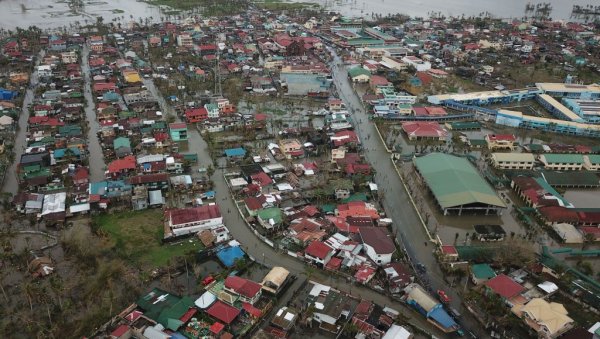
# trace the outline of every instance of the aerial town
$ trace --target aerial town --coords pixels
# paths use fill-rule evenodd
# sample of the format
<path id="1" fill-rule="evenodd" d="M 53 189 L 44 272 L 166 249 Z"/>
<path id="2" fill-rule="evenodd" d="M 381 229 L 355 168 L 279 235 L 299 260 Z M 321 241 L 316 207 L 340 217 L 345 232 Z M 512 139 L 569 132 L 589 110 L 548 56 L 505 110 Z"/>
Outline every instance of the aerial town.
<path id="1" fill-rule="evenodd" d="M 35 26 L 0 29 L 0 163 L 2 178 L 0 244 L 0 337 L 9 338 L 197 339 L 202 338 L 531 338 L 600 339 L 600 7 L 573 6 L 573 20 L 552 20 L 550 4 L 520 4 L 530 16 L 508 19 L 491 15 L 450 17 L 434 12 L 428 17 L 362 15 L 350 17 L 306 2 L 254 1 L 215 2 L 198 11 L 190 1 L 147 1 L 160 7 L 161 17 L 118 16 L 106 21 L 102 16 L 53 28 Z M 75 13 L 88 2 L 67 1 Z"/>

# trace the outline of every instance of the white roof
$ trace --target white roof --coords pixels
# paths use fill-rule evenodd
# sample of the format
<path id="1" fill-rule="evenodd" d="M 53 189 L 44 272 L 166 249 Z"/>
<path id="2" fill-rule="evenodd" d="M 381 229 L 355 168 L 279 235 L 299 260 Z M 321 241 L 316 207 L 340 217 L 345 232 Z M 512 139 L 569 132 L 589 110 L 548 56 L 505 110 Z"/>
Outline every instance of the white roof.
<path id="1" fill-rule="evenodd" d="M 407 330 L 403 327 L 395 324 L 393 324 L 388 330 L 385 334 L 382 339 L 407 339 L 411 338 L 412 334 Z"/>
<path id="2" fill-rule="evenodd" d="M 405 288 L 405 291 L 409 300 L 413 300 L 422 308 L 427 312 L 431 310 L 440 303 L 432 297 L 419 285 L 415 283 L 412 283 Z"/>
<path id="3" fill-rule="evenodd" d="M 533 154 L 529 153 L 492 153 L 491 157 L 495 160 L 501 162 L 534 162 L 535 158 Z"/>
<path id="4" fill-rule="evenodd" d="M 313 286 L 310 292 L 309 291 L 309 295 L 314 296 L 319 296 L 322 292 L 326 292 L 327 293 L 330 291 L 331 287 L 326 285 L 320 284 L 315 282 L 311 282 L 313 283 Z"/>
<path id="5" fill-rule="evenodd" d="M 140 156 L 137 158 L 137 163 L 140 164 L 141 164 L 149 162 L 154 162 L 163 161 L 164 159 L 164 155 L 160 154 L 152 154 L 148 155 Z M 155 139 L 153 138 L 152 138 L 150 139 Z"/>
<path id="6" fill-rule="evenodd" d="M 9 125 L 13 123 L 13 118 L 7 115 L 3 115 L 5 116 L 0 117 L 0 125 Z"/>
<path id="7" fill-rule="evenodd" d="M 164 204 L 164 201 L 161 190 L 154 190 L 148 192 L 149 196 L 149 204 L 152 205 L 160 204 Z"/>
<path id="8" fill-rule="evenodd" d="M 556 224 L 551 226 L 557 234 L 563 239 L 565 243 L 583 243 L 583 236 L 573 225 L 565 223 Z"/>
<path id="9" fill-rule="evenodd" d="M 231 186 L 237 187 L 240 186 L 244 186 L 248 185 L 248 183 L 245 179 L 240 177 L 241 178 L 234 178 L 230 180 Z"/>
<path id="10" fill-rule="evenodd" d="M 283 183 L 281 184 L 277 184 L 277 189 L 280 191 L 287 191 L 295 189 L 288 183 Z"/>
<path id="11" fill-rule="evenodd" d="M 549 294 L 550 293 L 552 293 L 558 290 L 558 286 L 554 283 L 549 281 L 546 281 L 537 285 L 540 289 Z"/>
<path id="12" fill-rule="evenodd" d="M 547 91 L 556 92 L 569 92 L 574 93 L 589 92 L 600 93 L 600 85 L 593 84 L 589 85 L 570 84 L 558 83 L 536 83 L 536 87 L 545 92 Z"/>
<path id="13" fill-rule="evenodd" d="M 90 204 L 88 203 L 82 203 L 84 204 L 71 205 L 69 208 L 69 210 L 71 214 L 80 212 L 89 211 L 90 209 Z"/>
<path id="14" fill-rule="evenodd" d="M 213 294 L 211 292 L 207 291 L 198 298 L 194 303 L 198 308 L 202 309 L 206 309 L 210 306 L 216 301 L 217 297 Z"/>
<path id="15" fill-rule="evenodd" d="M 67 209 L 65 203 L 67 195 L 65 191 L 53 194 L 45 194 L 42 211 L 42 216 L 49 214 L 63 212 Z"/>

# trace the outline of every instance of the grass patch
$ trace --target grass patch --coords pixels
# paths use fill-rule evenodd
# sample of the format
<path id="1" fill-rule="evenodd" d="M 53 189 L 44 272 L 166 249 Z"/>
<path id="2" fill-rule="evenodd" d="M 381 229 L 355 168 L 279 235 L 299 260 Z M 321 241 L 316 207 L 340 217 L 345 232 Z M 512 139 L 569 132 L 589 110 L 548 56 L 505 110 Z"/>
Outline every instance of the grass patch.
<path id="1" fill-rule="evenodd" d="M 163 237 L 163 215 L 161 209 L 150 209 L 142 211 L 134 211 L 108 214 L 104 214 L 94 217 L 94 222 L 97 223 L 99 230 L 108 234 L 110 241 L 109 246 L 120 256 L 141 265 L 150 265 L 154 267 L 163 266 L 168 263 L 171 258 L 182 256 L 191 251 L 196 251 L 203 248 L 202 244 L 198 241 L 189 239 L 176 244 L 166 244 L 164 245 L 160 242 Z"/>
<path id="2" fill-rule="evenodd" d="M 228 15 L 240 13 L 247 8 L 246 0 L 232 0 L 219 2 L 212 0 L 145 0 L 148 4 L 159 6 L 167 6 L 177 10 L 181 10 L 185 11 L 192 10 L 196 8 L 202 8 L 203 14 L 209 16 Z"/>
<path id="3" fill-rule="evenodd" d="M 308 2 L 288 2 L 281 0 L 263 0 L 265 1 L 255 2 L 256 6 L 268 10 L 299 10 L 307 8 L 312 8 L 316 9 L 321 8 L 319 4 Z"/>
<path id="4" fill-rule="evenodd" d="M 114 14 L 120 14 L 125 13 L 125 11 L 120 9 L 113 9 L 110 11 Z"/>

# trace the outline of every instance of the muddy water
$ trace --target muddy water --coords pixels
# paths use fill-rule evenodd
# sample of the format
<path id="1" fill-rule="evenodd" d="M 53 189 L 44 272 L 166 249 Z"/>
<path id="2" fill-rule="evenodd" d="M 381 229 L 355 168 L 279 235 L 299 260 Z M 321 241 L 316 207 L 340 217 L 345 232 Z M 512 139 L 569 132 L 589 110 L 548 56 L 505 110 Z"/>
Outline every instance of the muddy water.
<path id="1" fill-rule="evenodd" d="M 489 0 L 482 0 L 476 1 L 464 0 L 344 0 L 316 0 L 311 1 L 317 3 L 332 11 L 340 11 L 343 15 L 354 16 L 365 16 L 370 17 L 371 13 L 386 15 L 400 13 L 415 16 L 427 17 L 429 12 L 440 12 L 447 16 L 459 16 L 463 14 L 467 16 L 476 15 L 486 12 L 492 13 L 495 17 L 508 18 L 522 18 L 525 14 L 525 5 L 528 1 L 518 0 L 507 0 L 503 1 Z M 553 8 L 551 17 L 558 19 L 569 19 L 574 4 L 584 5 L 596 3 L 590 0 L 545 0 L 543 1 L 529 1 L 533 3 L 547 2 L 551 4 Z M 291 0 L 295 2 L 306 2 L 306 0 Z"/>
<path id="2" fill-rule="evenodd" d="M 96 17 L 102 16 L 105 22 L 109 22 L 114 19 L 121 18 L 123 23 L 131 21 L 130 15 L 134 20 L 139 21 L 139 18 L 153 17 L 156 22 L 160 17 L 160 11 L 158 7 L 134 0 L 100 0 L 96 1 L 84 0 L 84 5 L 82 9 L 74 11 L 69 8 L 67 1 L 25 0 L 5 0 L 0 3 L 0 20 L 2 28 L 11 29 L 18 27 L 26 28 L 30 26 L 35 25 L 41 28 L 53 28 L 74 25 L 78 22 L 83 25 L 90 23 L 96 22 Z M 123 11 L 123 13 L 117 13 L 117 11 Z"/>
<path id="3" fill-rule="evenodd" d="M 91 91 L 91 86 L 89 66 L 89 47 L 84 45 L 82 56 L 82 71 L 85 76 L 84 93 L 87 104 L 85 108 L 86 119 L 89 126 L 87 138 L 88 142 L 89 160 L 90 178 L 92 182 L 100 181 L 105 178 L 105 174 L 106 164 L 104 160 L 101 146 L 98 138 L 99 124 L 96 118 L 94 101 Z"/>
<path id="4" fill-rule="evenodd" d="M 29 105 L 33 102 L 34 96 L 33 89 L 27 89 L 23 103 L 22 111 L 19 117 L 18 124 L 19 129 L 14 140 L 15 160 L 8 169 L 3 184 L 2 192 L 8 192 L 14 195 L 18 192 L 17 167 L 20 161 L 20 158 L 24 151 L 27 145 L 27 140 L 26 142 L 29 113 Z M 37 72 L 32 72 L 30 81 L 30 85 L 33 86 L 37 85 L 38 79 Z M 41 51 L 36 62 L 36 66 L 39 65 L 39 61 L 43 58 L 45 52 Z"/>

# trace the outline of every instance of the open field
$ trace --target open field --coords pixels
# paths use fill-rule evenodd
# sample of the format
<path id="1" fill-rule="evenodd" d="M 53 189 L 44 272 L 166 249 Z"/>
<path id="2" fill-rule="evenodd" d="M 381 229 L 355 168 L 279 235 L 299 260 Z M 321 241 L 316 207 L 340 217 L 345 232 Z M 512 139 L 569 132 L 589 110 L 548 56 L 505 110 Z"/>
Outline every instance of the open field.
<path id="1" fill-rule="evenodd" d="M 200 242 L 190 239 L 184 241 L 176 244 L 162 244 L 163 233 L 162 210 L 158 209 L 150 209 L 145 211 L 127 212 L 101 215 L 93 218 L 97 224 L 100 232 L 104 232 L 109 236 L 110 240 L 109 245 L 116 251 L 118 255 L 142 265 L 150 265 L 156 267 L 165 265 L 173 258 L 184 255 L 190 251 L 196 251 L 203 248 Z"/>

